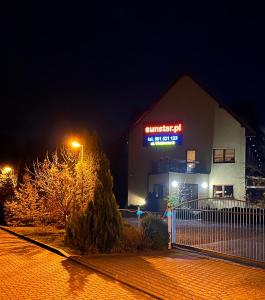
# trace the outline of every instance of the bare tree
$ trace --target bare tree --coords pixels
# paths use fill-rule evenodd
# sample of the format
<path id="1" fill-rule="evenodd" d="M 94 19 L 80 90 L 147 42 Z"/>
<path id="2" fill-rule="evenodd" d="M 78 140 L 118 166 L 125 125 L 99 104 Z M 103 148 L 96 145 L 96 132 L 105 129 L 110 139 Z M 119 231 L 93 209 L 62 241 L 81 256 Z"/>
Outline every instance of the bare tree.
<path id="1" fill-rule="evenodd" d="M 44 206 L 47 214 L 50 220 L 59 223 L 65 224 L 70 213 L 71 207 L 76 197 L 76 179 L 74 170 L 70 163 L 65 156 L 59 156 L 57 151 L 50 156 L 47 153 L 47 155 L 43 162 L 36 161 L 33 165 L 33 169 L 34 181 L 39 193 L 39 195 Z"/>
<path id="2" fill-rule="evenodd" d="M 7 221 L 17 225 L 22 223 L 23 224 L 31 225 L 38 223 L 42 219 L 43 215 L 43 209 L 39 199 L 38 193 L 34 182 L 32 182 L 30 174 L 27 172 L 23 177 L 23 181 L 15 192 L 15 198 L 5 203 L 5 209 L 7 217 Z"/>

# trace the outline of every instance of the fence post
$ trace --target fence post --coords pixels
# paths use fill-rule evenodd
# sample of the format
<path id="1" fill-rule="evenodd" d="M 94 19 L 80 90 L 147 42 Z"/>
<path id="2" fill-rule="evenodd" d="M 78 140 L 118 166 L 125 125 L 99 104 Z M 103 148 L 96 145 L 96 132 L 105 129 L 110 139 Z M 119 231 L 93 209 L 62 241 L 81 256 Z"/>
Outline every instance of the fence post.
<path id="1" fill-rule="evenodd" d="M 170 208 L 167 208 L 166 214 L 167 218 L 168 226 L 168 234 L 169 236 L 168 249 L 171 249 L 172 247 L 172 213 Z"/>
<path id="2" fill-rule="evenodd" d="M 177 228 L 176 225 L 177 227 L 176 220 L 176 210 L 172 209 L 174 210 L 171 210 L 171 214 L 172 224 L 171 223 L 172 227 L 171 225 L 172 231 L 172 236 L 171 240 L 174 245 L 176 242 L 176 232 Z"/>
<path id="3" fill-rule="evenodd" d="M 141 214 L 143 213 L 140 208 L 140 206 L 138 206 L 136 214 L 137 214 L 137 221 L 138 229 L 140 227 L 141 219 Z"/>

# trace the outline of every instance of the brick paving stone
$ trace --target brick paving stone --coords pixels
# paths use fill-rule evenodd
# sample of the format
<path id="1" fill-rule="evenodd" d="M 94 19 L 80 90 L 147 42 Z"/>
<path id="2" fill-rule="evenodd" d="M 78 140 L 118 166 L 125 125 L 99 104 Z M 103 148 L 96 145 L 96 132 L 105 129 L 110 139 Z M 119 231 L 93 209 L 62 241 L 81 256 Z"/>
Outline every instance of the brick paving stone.
<path id="1" fill-rule="evenodd" d="M 20 239 L 1 230 L 0 231 L 0 300 L 26 300 L 75 299 L 127 299 L 151 299 L 147 295 L 96 272 L 91 271 L 85 267 L 63 257 L 57 255 Z"/>
<path id="2" fill-rule="evenodd" d="M 110 274 L 116 278 L 120 278 L 140 288 L 145 289 L 157 295 L 163 299 L 215 299 L 219 300 L 228 299 L 243 299 L 254 300 L 265 299 L 265 270 L 246 266 L 222 260 L 214 259 L 199 255 L 191 254 L 185 251 L 171 251 L 173 252 L 157 256 L 153 255 L 133 255 L 129 256 L 121 255 L 117 256 L 113 255 L 101 257 L 93 256 L 76 257 L 75 259 L 82 261 L 87 264 Z"/>

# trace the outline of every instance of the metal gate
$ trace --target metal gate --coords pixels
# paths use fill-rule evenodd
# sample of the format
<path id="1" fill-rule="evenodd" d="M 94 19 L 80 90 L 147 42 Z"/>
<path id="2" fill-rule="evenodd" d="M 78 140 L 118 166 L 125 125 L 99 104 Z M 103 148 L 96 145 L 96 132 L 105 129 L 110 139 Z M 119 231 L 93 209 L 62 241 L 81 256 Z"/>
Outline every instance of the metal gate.
<path id="1" fill-rule="evenodd" d="M 263 262 L 265 261 L 265 209 L 257 207 L 240 200 L 224 199 L 199 199 L 180 203 L 177 207 L 172 210 L 171 219 L 171 224 L 172 228 L 171 235 L 172 243 L 216 252 L 228 255 L 241 257 Z"/>

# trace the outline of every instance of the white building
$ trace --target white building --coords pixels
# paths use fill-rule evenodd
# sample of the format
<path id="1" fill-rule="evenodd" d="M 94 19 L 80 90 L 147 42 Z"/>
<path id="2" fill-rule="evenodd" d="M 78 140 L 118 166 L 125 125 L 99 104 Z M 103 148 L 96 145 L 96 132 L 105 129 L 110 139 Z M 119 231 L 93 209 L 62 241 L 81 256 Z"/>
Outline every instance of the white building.
<path id="1" fill-rule="evenodd" d="M 144 113 L 131 128 L 129 134 L 128 185 L 128 205 L 143 205 L 149 192 L 157 198 L 162 199 L 171 194 L 178 185 L 183 187 L 183 200 L 190 199 L 228 197 L 239 199 L 245 199 L 246 136 L 253 135 L 253 131 L 233 113 L 222 106 L 197 83 L 188 76 L 184 75 L 171 86 L 158 102 L 153 105 L 151 109 Z M 158 209 L 162 209 L 166 204 L 161 200 Z"/>

